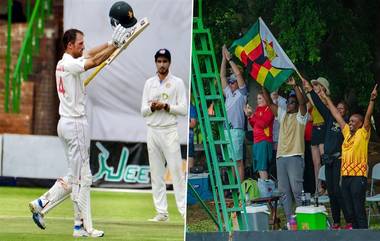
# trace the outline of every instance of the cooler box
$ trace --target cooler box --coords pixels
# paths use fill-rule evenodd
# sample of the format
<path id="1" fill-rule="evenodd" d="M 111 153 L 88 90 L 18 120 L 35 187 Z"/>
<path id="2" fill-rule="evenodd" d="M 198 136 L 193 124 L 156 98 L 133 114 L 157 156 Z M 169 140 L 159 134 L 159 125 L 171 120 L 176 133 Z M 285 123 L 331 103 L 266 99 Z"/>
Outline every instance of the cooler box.
<path id="1" fill-rule="evenodd" d="M 246 206 L 247 217 L 248 223 L 248 230 L 251 231 L 264 231 L 269 230 L 269 215 L 270 213 L 268 209 L 267 205 L 253 205 L 249 206 Z"/>
<path id="2" fill-rule="evenodd" d="M 188 179 L 189 185 L 190 183 L 200 196 L 203 201 L 213 200 L 213 197 L 211 189 L 209 182 L 209 174 L 207 173 L 201 173 L 199 174 L 189 174 Z M 196 204 L 198 201 L 191 190 L 188 187 L 187 196 L 187 204 L 190 205 Z"/>
<path id="3" fill-rule="evenodd" d="M 327 228 L 327 214 L 326 209 L 323 205 L 316 207 L 312 205 L 310 206 L 305 206 L 297 207 L 296 210 L 296 216 L 297 226 L 298 230 L 326 230 Z"/>

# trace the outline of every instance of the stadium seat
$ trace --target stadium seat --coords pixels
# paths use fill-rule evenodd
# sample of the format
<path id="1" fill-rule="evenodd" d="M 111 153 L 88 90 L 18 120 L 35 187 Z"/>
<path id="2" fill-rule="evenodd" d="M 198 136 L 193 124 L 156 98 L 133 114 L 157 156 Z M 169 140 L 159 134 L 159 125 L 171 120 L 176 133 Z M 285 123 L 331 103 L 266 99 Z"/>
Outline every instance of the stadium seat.
<path id="1" fill-rule="evenodd" d="M 376 181 L 380 180 L 380 163 L 378 163 L 373 167 L 372 171 L 371 182 L 370 192 L 370 196 L 366 198 L 366 202 L 367 201 L 369 205 L 368 212 L 368 226 L 370 225 L 371 209 L 372 207 L 375 212 L 375 208 L 374 206 L 375 204 L 379 212 L 380 210 L 379 204 L 380 200 L 380 194 L 375 194 L 374 183 Z M 374 216 L 380 216 L 379 214 L 375 215 L 371 215 Z"/>

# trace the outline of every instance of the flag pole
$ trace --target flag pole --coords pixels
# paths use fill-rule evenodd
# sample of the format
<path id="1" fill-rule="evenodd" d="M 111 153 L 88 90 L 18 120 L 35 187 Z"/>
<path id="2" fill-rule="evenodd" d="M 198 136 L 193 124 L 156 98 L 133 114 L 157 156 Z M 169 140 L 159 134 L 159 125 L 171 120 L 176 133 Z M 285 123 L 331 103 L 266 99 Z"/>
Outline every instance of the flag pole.
<path id="1" fill-rule="evenodd" d="M 297 68 L 295 66 L 295 70 L 297 74 L 300 78 L 302 81 L 303 78 Z"/>
<path id="2" fill-rule="evenodd" d="M 304 97 L 307 103 L 308 101 L 311 102 L 314 106 L 314 102 L 313 104 L 311 97 L 310 99 L 309 97 L 306 93 L 303 87 L 302 88 L 303 84 L 299 85 L 301 86 L 298 86 Z M 294 66 L 294 69 L 297 74 L 301 80 L 301 84 L 303 79 L 303 78 L 299 71 L 298 70 L 295 66 L 296 65 L 292 65 Z"/>

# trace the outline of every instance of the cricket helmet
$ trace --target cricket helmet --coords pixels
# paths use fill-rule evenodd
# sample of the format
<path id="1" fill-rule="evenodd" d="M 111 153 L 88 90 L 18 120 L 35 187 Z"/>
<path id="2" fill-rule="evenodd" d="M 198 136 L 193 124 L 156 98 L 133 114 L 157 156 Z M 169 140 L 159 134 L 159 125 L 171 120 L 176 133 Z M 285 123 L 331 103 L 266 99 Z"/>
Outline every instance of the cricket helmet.
<path id="1" fill-rule="evenodd" d="M 131 6 L 127 3 L 123 1 L 119 1 L 114 3 L 110 9 L 109 13 L 110 21 L 112 26 L 115 27 L 120 23 L 123 27 L 127 28 L 131 27 L 137 23 L 137 19 L 134 16 L 133 10 Z"/>

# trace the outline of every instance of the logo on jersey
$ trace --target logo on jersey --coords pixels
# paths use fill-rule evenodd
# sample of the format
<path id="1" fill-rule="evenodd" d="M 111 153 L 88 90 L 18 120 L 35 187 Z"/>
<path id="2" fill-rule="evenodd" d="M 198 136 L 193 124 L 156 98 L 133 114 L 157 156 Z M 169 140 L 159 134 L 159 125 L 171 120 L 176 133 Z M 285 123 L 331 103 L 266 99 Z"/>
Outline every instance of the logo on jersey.
<path id="1" fill-rule="evenodd" d="M 162 93 L 162 100 L 167 100 L 169 97 L 170 96 L 166 93 Z"/>

